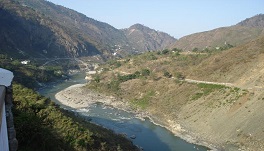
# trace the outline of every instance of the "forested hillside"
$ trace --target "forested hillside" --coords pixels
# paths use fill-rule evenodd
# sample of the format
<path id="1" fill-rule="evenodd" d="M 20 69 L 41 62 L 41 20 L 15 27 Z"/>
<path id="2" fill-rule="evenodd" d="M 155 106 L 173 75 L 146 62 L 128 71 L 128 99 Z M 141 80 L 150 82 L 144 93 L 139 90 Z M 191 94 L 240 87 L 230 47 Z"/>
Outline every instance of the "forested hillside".
<path id="1" fill-rule="evenodd" d="M 17 60 L 10 60 L 10 57 L 5 55 L 1 55 L 0 62 L 0 67 L 10 70 L 14 73 L 13 90 L 14 105 L 13 108 L 14 121 L 17 138 L 19 145 L 18 150 L 31 151 L 40 150 L 38 151 L 55 150 L 92 150 L 96 151 L 101 150 L 138 150 L 129 140 L 122 135 L 116 134 L 110 130 L 105 129 L 97 125 L 91 123 L 85 120 L 81 117 L 77 117 L 74 113 L 61 109 L 49 99 L 42 96 L 30 88 L 37 88 L 39 82 L 46 83 L 44 82 L 54 81 L 62 78 L 63 72 L 63 68 L 60 66 L 52 66 L 40 69 L 33 64 L 23 65 Z"/>
<path id="2" fill-rule="evenodd" d="M 80 117 L 76 117 L 73 113 L 61 109 L 53 103 L 48 99 L 41 96 L 32 90 L 25 87 L 20 84 L 16 83 L 13 86 L 14 108 L 13 107 L 14 120 L 15 128 L 17 133 L 17 137 L 19 144 L 19 150 L 31 151 L 40 150 L 38 151 L 55 150 L 92 150 L 96 151 L 103 150 L 101 151 L 120 150 L 138 150 L 133 144 L 122 135 L 116 134 L 110 130 L 105 129 L 97 125 L 89 123 Z"/>

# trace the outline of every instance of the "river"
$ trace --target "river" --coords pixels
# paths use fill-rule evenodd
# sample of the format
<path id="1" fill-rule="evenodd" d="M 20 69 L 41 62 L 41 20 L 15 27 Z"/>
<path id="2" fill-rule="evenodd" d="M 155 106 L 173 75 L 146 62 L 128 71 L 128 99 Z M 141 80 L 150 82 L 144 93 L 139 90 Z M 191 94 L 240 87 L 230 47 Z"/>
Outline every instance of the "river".
<path id="1" fill-rule="evenodd" d="M 71 110 L 86 117 L 93 122 L 103 126 L 116 132 L 117 133 L 121 133 L 127 135 L 128 139 L 131 139 L 135 145 L 142 147 L 146 151 L 194 151 L 198 150 L 202 151 L 206 151 L 208 148 L 201 146 L 192 144 L 185 141 L 176 136 L 165 128 L 158 126 L 153 123 L 148 119 L 142 120 L 136 118 L 134 114 L 130 113 L 99 103 L 97 103 L 88 108 L 83 108 L 78 110 L 70 108 L 61 104 L 55 98 L 55 94 L 60 91 L 72 85 L 77 84 L 85 83 L 86 81 L 84 79 L 85 75 L 84 73 L 80 73 L 73 76 L 68 80 L 50 84 L 46 87 L 39 90 L 38 92 L 43 95 L 52 99 L 55 103 L 59 104 L 63 108 Z"/>

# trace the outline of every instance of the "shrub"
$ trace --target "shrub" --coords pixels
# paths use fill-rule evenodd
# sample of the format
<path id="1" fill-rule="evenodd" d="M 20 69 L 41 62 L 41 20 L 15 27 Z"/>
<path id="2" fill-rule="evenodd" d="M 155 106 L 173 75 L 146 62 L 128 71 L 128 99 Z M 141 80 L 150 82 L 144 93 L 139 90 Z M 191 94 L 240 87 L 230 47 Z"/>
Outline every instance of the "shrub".
<path id="1" fill-rule="evenodd" d="M 149 76 L 150 74 L 150 70 L 148 69 L 142 69 L 141 71 L 141 75 L 144 76 Z"/>
<path id="2" fill-rule="evenodd" d="M 185 77 L 182 73 L 178 72 L 177 71 L 175 77 L 180 80 L 184 80 L 185 78 Z"/>
<path id="3" fill-rule="evenodd" d="M 169 50 L 168 49 L 164 49 L 162 52 L 162 54 L 168 54 L 169 52 Z"/>
<path id="4" fill-rule="evenodd" d="M 114 67 L 112 68 L 117 68 L 121 66 L 122 65 L 119 61 L 115 60 L 110 60 L 109 62 L 110 66 Z"/>
<path id="5" fill-rule="evenodd" d="M 174 48 L 171 50 L 177 52 L 182 52 L 182 49 Z"/>
<path id="6" fill-rule="evenodd" d="M 95 82 L 98 83 L 100 82 L 100 76 L 98 75 L 96 75 L 94 79 Z"/>
<path id="7" fill-rule="evenodd" d="M 112 80 L 111 82 L 107 84 L 107 88 L 112 91 L 117 92 L 120 88 L 120 82 L 116 80 Z"/>
<path id="8" fill-rule="evenodd" d="M 172 77 L 172 73 L 171 75 L 168 71 L 164 71 L 163 75 L 168 78 L 171 78 Z"/>
<path id="9" fill-rule="evenodd" d="M 148 54 L 147 53 L 146 59 L 149 60 L 156 60 L 158 58 L 152 53 Z"/>
<path id="10" fill-rule="evenodd" d="M 135 79 L 139 77 L 140 77 L 140 72 L 138 71 L 134 72 L 136 73 L 121 76 L 119 73 L 117 77 L 118 81 L 123 82 L 130 80 Z"/>
<path id="11" fill-rule="evenodd" d="M 198 52 L 199 49 L 195 47 L 196 48 L 193 48 L 192 52 Z"/>

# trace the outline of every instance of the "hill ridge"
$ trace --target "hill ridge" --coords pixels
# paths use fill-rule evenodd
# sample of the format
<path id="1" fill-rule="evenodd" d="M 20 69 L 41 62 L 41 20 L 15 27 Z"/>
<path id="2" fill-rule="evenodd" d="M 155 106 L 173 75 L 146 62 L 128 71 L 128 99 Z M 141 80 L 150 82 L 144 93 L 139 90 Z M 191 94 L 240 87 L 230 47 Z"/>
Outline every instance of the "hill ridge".
<path id="1" fill-rule="evenodd" d="M 242 21 L 235 25 L 238 25 L 243 26 L 256 28 L 257 27 L 262 27 L 263 29 L 264 25 L 264 14 L 258 14 L 254 16 L 246 19 Z"/>
<path id="2" fill-rule="evenodd" d="M 214 49 L 218 47 L 223 47 L 227 44 L 229 44 L 233 46 L 237 46 L 251 41 L 260 36 L 264 34 L 264 29 L 263 31 L 264 23 L 264 15 L 260 14 L 244 20 L 235 25 L 230 26 L 226 27 L 222 27 L 207 31 L 200 32 L 188 35 L 181 38 L 174 43 L 168 48 L 177 48 L 182 49 L 186 51 L 191 51 L 196 48 L 200 51 L 201 51 L 207 48 L 212 49 Z"/>
<path id="3" fill-rule="evenodd" d="M 170 45 L 176 41 L 176 39 L 168 34 L 164 32 L 158 31 L 156 30 L 138 23 L 133 25 L 128 28 L 122 29 L 122 30 L 131 44 L 134 48 L 134 49 L 141 50 L 141 52 L 159 50 L 161 50 L 165 48 L 169 45 Z"/>

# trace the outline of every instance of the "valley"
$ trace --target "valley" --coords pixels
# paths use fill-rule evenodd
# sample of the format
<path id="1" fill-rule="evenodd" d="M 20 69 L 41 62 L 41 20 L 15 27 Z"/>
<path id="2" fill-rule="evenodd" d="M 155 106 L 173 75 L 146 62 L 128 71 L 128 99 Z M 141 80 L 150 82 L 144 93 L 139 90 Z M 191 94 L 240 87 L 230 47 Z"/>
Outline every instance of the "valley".
<path id="1" fill-rule="evenodd" d="M 1 0 L 0 5 L 0 67 L 12 71 L 15 75 L 13 84 L 14 94 L 14 120 L 18 139 L 22 150 L 142 150 L 142 146 L 148 150 L 156 149 L 159 143 L 161 147 L 157 150 L 205 150 L 252 151 L 264 151 L 264 121 L 262 117 L 264 101 L 264 14 L 258 14 L 232 25 L 187 35 L 177 39 L 167 33 L 151 28 L 139 23 L 135 23 L 122 29 L 118 29 L 107 23 L 89 17 L 76 11 L 45 0 Z M 146 145 L 143 140 L 152 137 Z M 175 146 L 176 141 L 180 141 L 180 146 Z M 36 90 L 47 97 L 39 95 Z M 122 114 L 127 116 L 118 116 Z"/>
<path id="2" fill-rule="evenodd" d="M 128 139 L 132 141 L 135 145 L 144 150 L 173 150 L 176 148 L 182 150 L 190 151 L 194 149 L 207 150 L 207 147 L 189 143 L 179 138 L 169 131 L 160 125 L 154 123 L 148 118 L 139 112 L 135 113 L 127 106 L 121 102 L 116 100 L 112 97 L 90 90 L 82 89 L 83 86 L 85 86 L 86 80 L 84 80 L 85 73 L 80 73 L 75 75 L 70 79 L 66 81 L 59 83 L 51 85 L 38 91 L 45 96 L 50 98 L 55 101 L 55 103 L 68 110 L 70 110 L 79 116 L 81 116 L 93 123 L 99 124 L 99 125 L 112 130 L 116 133 L 123 135 Z"/>

